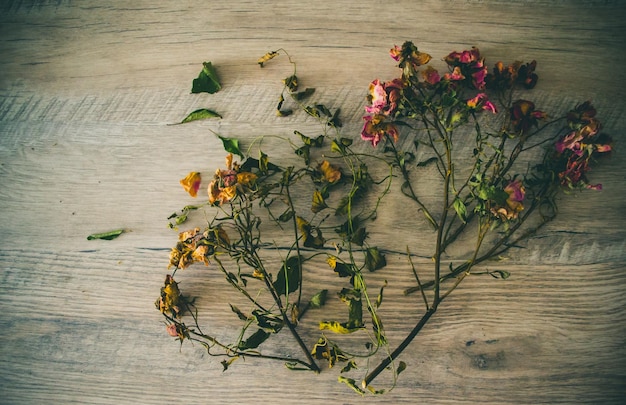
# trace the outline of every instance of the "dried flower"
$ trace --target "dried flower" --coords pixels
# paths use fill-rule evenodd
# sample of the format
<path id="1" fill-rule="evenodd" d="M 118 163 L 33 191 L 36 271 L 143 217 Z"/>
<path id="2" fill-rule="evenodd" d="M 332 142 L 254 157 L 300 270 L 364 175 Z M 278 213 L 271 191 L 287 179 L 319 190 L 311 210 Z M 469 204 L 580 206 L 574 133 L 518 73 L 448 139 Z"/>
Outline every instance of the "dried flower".
<path id="1" fill-rule="evenodd" d="M 463 81 L 467 79 L 468 83 L 468 87 L 472 87 L 478 90 L 483 90 L 485 87 L 485 79 L 487 75 L 487 69 L 485 65 L 484 60 L 481 56 L 478 48 L 474 47 L 470 50 L 466 50 L 461 52 L 452 52 L 444 58 L 445 62 L 452 68 L 452 73 L 444 75 L 444 79 L 452 81 Z"/>
<path id="2" fill-rule="evenodd" d="M 467 100 L 466 104 L 470 109 L 475 110 L 486 110 L 491 112 L 495 114 L 497 111 L 495 106 L 492 102 L 488 100 L 487 94 L 483 93 L 478 93 L 474 98 Z"/>
<path id="3" fill-rule="evenodd" d="M 386 136 L 384 135 L 390 136 L 395 141 L 397 141 L 399 134 L 395 125 L 385 121 L 385 116 L 378 114 L 373 116 L 364 116 L 363 118 L 365 122 L 361 135 L 361 139 L 371 142 L 374 147 Z"/>
<path id="4" fill-rule="evenodd" d="M 612 151 L 612 140 L 609 136 L 600 134 L 601 124 L 595 117 L 597 111 L 588 101 L 571 110 L 567 115 L 568 124 L 573 130 L 559 138 L 554 144 L 555 156 L 550 155 L 548 164 L 554 166 L 560 183 L 563 187 L 571 189 L 577 188 L 602 189 L 601 184 L 589 185 L 586 174 L 590 169 L 589 162 L 594 155 L 605 154 Z"/>
<path id="5" fill-rule="evenodd" d="M 403 86 L 402 80 L 398 79 L 383 83 L 382 83 L 377 79 L 370 83 L 368 99 L 372 106 L 365 106 L 366 113 L 375 114 L 381 114 L 389 116 L 394 114 L 398 106 L 398 102 L 401 96 L 401 90 Z"/>
<path id="6" fill-rule="evenodd" d="M 519 100 L 514 103 L 510 109 L 510 120 L 513 132 L 517 134 L 527 134 L 531 128 L 538 125 L 538 120 L 547 118 L 547 116 L 544 112 L 536 110 L 533 102 L 526 100 Z"/>
<path id="7" fill-rule="evenodd" d="M 425 82 L 431 85 L 435 85 L 440 82 L 441 78 L 437 70 L 431 66 L 428 66 L 423 72 L 422 70 L 422 75 Z"/>
<path id="8" fill-rule="evenodd" d="M 416 46 L 411 41 L 407 41 L 401 46 L 403 47 L 395 46 L 390 51 L 390 56 L 395 60 L 399 62 L 398 65 L 403 71 L 403 76 L 408 77 L 413 76 L 419 67 L 426 64 L 431 60 L 431 56 L 427 53 L 419 52 Z"/>
<path id="9" fill-rule="evenodd" d="M 190 172 L 185 178 L 180 180 L 180 184 L 182 185 L 186 192 L 188 192 L 191 196 L 195 198 L 197 196 L 197 192 L 200 186 L 201 182 L 201 174 L 198 172 Z"/>
<path id="10" fill-rule="evenodd" d="M 251 188 L 254 184 L 257 178 L 255 174 L 248 172 L 239 172 L 239 165 L 233 163 L 233 156 L 230 152 L 226 158 L 227 170 L 222 170 L 218 169 L 214 176 L 214 180 L 209 184 L 208 188 L 209 204 L 224 204 L 234 199 L 238 192 L 243 192 Z"/>
<path id="11" fill-rule="evenodd" d="M 175 317 L 181 316 L 182 312 L 180 305 L 182 297 L 178 288 L 178 284 L 176 283 L 171 275 L 167 275 L 165 279 L 164 285 L 161 289 L 161 293 L 155 304 L 161 313 L 168 313 Z"/>
<path id="12" fill-rule="evenodd" d="M 335 166 L 331 165 L 327 160 L 325 160 L 319 164 L 317 169 L 321 172 L 325 181 L 331 184 L 337 183 L 341 177 L 341 173 L 340 169 Z"/>

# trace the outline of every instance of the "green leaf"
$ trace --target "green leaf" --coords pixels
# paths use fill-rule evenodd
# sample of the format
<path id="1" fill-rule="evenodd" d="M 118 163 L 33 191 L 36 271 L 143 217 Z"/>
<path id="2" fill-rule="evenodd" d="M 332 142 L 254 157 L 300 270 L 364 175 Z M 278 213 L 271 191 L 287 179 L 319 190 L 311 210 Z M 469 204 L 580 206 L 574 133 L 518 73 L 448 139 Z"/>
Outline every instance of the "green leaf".
<path id="1" fill-rule="evenodd" d="M 262 329 L 258 329 L 257 331 L 250 336 L 246 340 L 239 343 L 238 348 L 241 350 L 255 349 L 265 341 L 271 334 Z"/>
<path id="2" fill-rule="evenodd" d="M 340 110 L 341 109 L 337 108 L 334 113 L 332 118 L 328 121 L 328 125 L 332 127 L 338 128 L 342 127 L 342 122 L 340 118 L 339 117 Z"/>
<path id="3" fill-rule="evenodd" d="M 329 109 L 324 105 L 322 104 L 316 104 L 314 108 L 320 113 L 318 114 L 322 114 L 328 117 L 332 117 L 333 116 Z"/>
<path id="4" fill-rule="evenodd" d="M 295 212 L 288 208 L 288 209 L 279 216 L 278 219 L 279 222 L 286 222 L 292 219 Z"/>
<path id="5" fill-rule="evenodd" d="M 312 95 L 315 91 L 315 88 L 307 88 L 303 91 L 301 91 L 294 94 L 293 96 L 296 100 L 300 101 L 305 99 Z"/>
<path id="6" fill-rule="evenodd" d="M 238 318 L 243 321 L 248 321 L 249 317 L 247 316 L 235 306 L 231 304 L 229 304 L 231 308 L 232 312 L 235 312 L 233 313 L 237 314 Z"/>
<path id="7" fill-rule="evenodd" d="M 216 112 L 212 110 L 206 109 L 199 109 L 192 112 L 184 118 L 181 122 L 181 124 L 204 119 L 213 118 L 222 118 L 222 116 Z"/>
<path id="8" fill-rule="evenodd" d="M 239 148 L 239 142 L 237 139 L 224 137 L 217 135 L 218 137 L 222 142 L 225 150 L 238 156 L 243 159 L 244 155 L 243 154 Z"/>
<path id="9" fill-rule="evenodd" d="M 371 247 L 366 250 L 366 254 L 365 261 L 366 266 L 369 271 L 374 271 L 382 268 L 386 265 L 386 261 L 385 256 L 381 253 L 377 247 Z"/>
<path id="10" fill-rule="evenodd" d="M 294 292 L 298 289 L 300 284 L 301 266 L 302 256 L 296 255 L 288 258 L 281 267 L 276 277 L 276 280 L 273 285 L 278 295 L 283 295 Z"/>
<path id="11" fill-rule="evenodd" d="M 327 297 L 328 291 L 327 289 L 323 289 L 314 295 L 311 299 L 309 303 L 309 307 L 312 308 L 316 308 L 314 309 L 320 308 L 325 304 Z"/>
<path id="12" fill-rule="evenodd" d="M 398 375 L 406 369 L 407 367 L 406 363 L 404 361 L 400 361 L 397 368 L 396 373 L 396 375 Z"/>
<path id="13" fill-rule="evenodd" d="M 466 223 L 467 215 L 467 209 L 464 203 L 461 199 L 457 197 L 454 202 L 453 205 L 456 212 L 460 220 L 464 223 Z"/>
<path id="14" fill-rule="evenodd" d="M 210 62 L 204 62 L 202 70 L 197 78 L 193 80 L 191 93 L 196 93 L 202 93 L 200 92 L 214 93 L 220 90 L 221 88 L 217 74 L 214 68 Z"/>
<path id="15" fill-rule="evenodd" d="M 307 167 L 310 163 L 310 147 L 309 145 L 305 145 L 295 150 L 296 155 L 297 155 L 303 158 L 306 166 L 307 164 Z"/>
<path id="16" fill-rule="evenodd" d="M 284 325 L 283 319 L 281 317 L 268 312 L 263 311 L 256 309 L 252 313 L 259 327 L 265 330 L 273 333 L 277 333 L 281 330 Z"/>
<path id="17" fill-rule="evenodd" d="M 120 229 L 111 231 L 107 232 L 101 233 L 96 233 L 92 234 L 87 237 L 87 240 L 96 240 L 94 239 L 110 240 L 114 239 L 118 237 L 123 233 L 126 232 L 125 229 Z"/>
<path id="18" fill-rule="evenodd" d="M 359 227 L 353 234 L 350 240 L 350 241 L 358 246 L 363 246 L 365 240 L 368 234 L 365 227 Z"/>

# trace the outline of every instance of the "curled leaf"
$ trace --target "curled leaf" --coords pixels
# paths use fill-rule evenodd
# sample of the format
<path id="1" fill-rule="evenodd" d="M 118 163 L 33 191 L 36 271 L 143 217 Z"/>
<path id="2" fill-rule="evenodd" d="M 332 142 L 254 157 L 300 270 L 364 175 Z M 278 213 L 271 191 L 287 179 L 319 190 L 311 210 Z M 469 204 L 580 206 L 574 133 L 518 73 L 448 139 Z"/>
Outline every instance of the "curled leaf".
<path id="1" fill-rule="evenodd" d="M 296 219 L 297 226 L 300 232 L 302 233 L 305 247 L 318 248 L 323 248 L 325 241 L 319 228 L 315 228 L 307 221 L 301 217 L 297 216 Z M 313 235 L 313 231 L 315 231 L 315 235 Z"/>
<path id="2" fill-rule="evenodd" d="M 193 80 L 191 93 L 195 93 L 206 92 L 211 94 L 216 92 L 220 90 L 221 88 L 217 74 L 214 68 L 210 62 L 204 62 L 202 70 L 197 78 Z"/>
<path id="3" fill-rule="evenodd" d="M 497 270 L 489 272 L 490 275 L 495 278 L 508 279 L 510 276 L 510 272 L 502 270 Z"/>
<path id="4" fill-rule="evenodd" d="M 335 321 L 322 321 L 319 325 L 320 330 L 329 330 L 335 333 L 340 334 L 349 334 L 358 331 L 364 327 L 350 327 L 347 322 L 342 323 Z"/>
<path id="5" fill-rule="evenodd" d="M 320 308 L 325 304 L 327 297 L 328 291 L 327 289 L 323 289 L 314 295 L 311 299 L 309 303 L 309 307 L 312 308 Z"/>
<path id="6" fill-rule="evenodd" d="M 260 58 L 259 58 L 257 62 L 260 66 L 260 67 L 264 67 L 264 63 L 265 63 L 279 55 L 279 53 L 275 51 L 271 51 L 267 53 Z"/>
<path id="7" fill-rule="evenodd" d="M 328 360 L 329 364 L 329 368 L 331 368 L 338 362 L 348 361 L 349 359 L 341 350 L 337 345 L 327 340 L 326 336 L 322 336 L 314 346 L 311 353 L 316 359 L 324 359 Z"/>
<path id="8" fill-rule="evenodd" d="M 456 198 L 453 204 L 455 210 L 460 220 L 464 223 L 466 223 L 467 215 L 467 211 L 466 206 L 463 201 L 459 198 Z"/>
<path id="9" fill-rule="evenodd" d="M 351 388 L 357 393 L 361 395 L 365 395 L 366 392 L 359 387 L 354 379 L 348 378 L 343 376 L 339 376 L 337 380 L 341 383 L 347 384 L 346 385 Z"/>
<path id="10" fill-rule="evenodd" d="M 296 75 L 291 75 L 283 80 L 284 85 L 288 88 L 290 92 L 294 92 L 297 91 L 298 87 L 298 79 Z"/>
<path id="11" fill-rule="evenodd" d="M 223 372 L 227 370 L 230 365 L 236 360 L 240 357 L 238 356 L 234 356 L 236 357 L 231 358 L 228 360 L 222 360 L 221 363 L 223 367 Z"/>
<path id="12" fill-rule="evenodd" d="M 119 230 L 108 231 L 110 232 L 96 233 L 92 234 L 87 237 L 87 240 L 96 240 L 94 239 L 110 240 L 114 239 L 118 237 L 123 233 L 125 232 L 125 229 L 117 229 Z"/>
<path id="13" fill-rule="evenodd" d="M 323 194 L 318 190 L 315 190 L 313 194 L 312 201 L 312 205 L 311 209 L 313 213 L 317 213 L 323 210 L 329 206 L 325 203 L 325 202 Z"/>

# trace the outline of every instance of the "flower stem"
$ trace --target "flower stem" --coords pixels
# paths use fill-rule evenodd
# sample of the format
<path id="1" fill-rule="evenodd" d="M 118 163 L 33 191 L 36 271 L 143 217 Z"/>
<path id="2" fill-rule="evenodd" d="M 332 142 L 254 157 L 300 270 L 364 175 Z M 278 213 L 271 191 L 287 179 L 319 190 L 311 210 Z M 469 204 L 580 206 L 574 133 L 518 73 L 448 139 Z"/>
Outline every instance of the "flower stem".
<path id="1" fill-rule="evenodd" d="M 363 389 L 365 388 L 398 357 L 403 351 L 412 341 L 422 329 L 431 317 L 436 311 L 436 307 L 434 306 L 427 311 L 425 313 L 416 325 L 407 336 L 393 352 L 388 356 L 371 372 L 366 376 L 362 382 Z"/>

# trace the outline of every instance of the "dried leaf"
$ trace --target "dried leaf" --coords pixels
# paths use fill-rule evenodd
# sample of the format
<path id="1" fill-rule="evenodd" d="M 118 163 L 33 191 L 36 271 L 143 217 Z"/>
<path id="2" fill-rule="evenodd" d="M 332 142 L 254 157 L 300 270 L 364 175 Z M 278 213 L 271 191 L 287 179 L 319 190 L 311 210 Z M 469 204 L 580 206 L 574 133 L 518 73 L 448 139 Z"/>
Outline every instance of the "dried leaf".
<path id="1" fill-rule="evenodd" d="M 325 200 L 323 195 L 319 190 L 315 190 L 313 194 L 312 201 L 312 205 L 311 209 L 313 213 L 317 213 L 323 210 L 329 206 L 325 203 Z"/>
<path id="2" fill-rule="evenodd" d="M 382 268 L 386 265 L 386 261 L 385 256 L 381 253 L 377 247 L 371 247 L 366 250 L 365 264 L 369 271 L 374 271 Z"/>
<path id="3" fill-rule="evenodd" d="M 305 99 L 309 97 L 315 92 L 315 88 L 307 88 L 303 91 L 301 91 L 294 94 L 293 96 L 296 100 L 300 101 Z"/>
<path id="4" fill-rule="evenodd" d="M 275 51 L 271 51 L 267 53 L 260 58 L 259 58 L 257 62 L 260 66 L 260 67 L 264 67 L 264 63 L 274 58 L 279 55 L 279 53 Z"/>
<path id="5" fill-rule="evenodd" d="M 316 294 L 312 297 L 309 303 L 309 307 L 312 308 L 320 308 L 325 304 L 327 297 L 328 291 L 327 289 L 323 289 Z"/>
<path id="6" fill-rule="evenodd" d="M 278 295 L 284 295 L 298 290 L 300 284 L 301 268 L 302 257 L 297 255 L 295 256 L 290 256 L 282 265 L 276 277 L 276 280 L 273 285 Z"/>
<path id="7" fill-rule="evenodd" d="M 250 336 L 245 341 L 241 341 L 237 347 L 241 350 L 255 349 L 265 341 L 271 334 L 262 329 L 258 329 L 257 331 Z"/>

